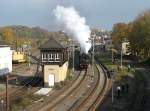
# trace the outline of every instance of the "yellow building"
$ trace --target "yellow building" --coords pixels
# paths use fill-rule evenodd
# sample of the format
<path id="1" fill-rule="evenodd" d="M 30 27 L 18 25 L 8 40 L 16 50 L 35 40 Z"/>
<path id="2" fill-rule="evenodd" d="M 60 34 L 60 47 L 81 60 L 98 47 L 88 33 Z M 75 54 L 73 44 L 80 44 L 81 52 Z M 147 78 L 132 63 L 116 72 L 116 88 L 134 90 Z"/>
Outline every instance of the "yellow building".
<path id="1" fill-rule="evenodd" d="M 44 86 L 54 86 L 54 84 L 59 82 L 64 81 L 67 75 L 68 64 L 67 57 L 67 49 L 55 40 L 55 39 L 52 38 L 50 39 L 42 45 L 40 47 L 40 58 L 43 70 L 43 76 L 44 82 Z"/>

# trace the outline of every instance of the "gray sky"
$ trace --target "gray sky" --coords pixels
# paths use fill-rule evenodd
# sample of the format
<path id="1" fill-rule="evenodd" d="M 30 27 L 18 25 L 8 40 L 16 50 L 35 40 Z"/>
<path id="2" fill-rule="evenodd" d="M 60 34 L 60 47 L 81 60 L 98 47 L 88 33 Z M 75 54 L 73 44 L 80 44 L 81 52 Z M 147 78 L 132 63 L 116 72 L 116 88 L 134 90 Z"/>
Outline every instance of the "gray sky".
<path id="1" fill-rule="evenodd" d="M 111 30 L 113 24 L 119 22 L 127 22 L 131 21 L 135 19 L 137 15 L 145 10 L 150 8 L 150 0 L 0 0 L 0 26 L 13 25 L 18 25 L 35 26 L 39 26 L 46 29 L 51 30 L 56 30 L 57 28 L 53 14 L 53 10 L 59 3 L 59 5 L 70 6 L 70 5 L 75 7 L 79 12 L 81 16 L 85 16 L 86 18 L 87 24 L 91 27 L 97 27 L 106 29 Z"/>

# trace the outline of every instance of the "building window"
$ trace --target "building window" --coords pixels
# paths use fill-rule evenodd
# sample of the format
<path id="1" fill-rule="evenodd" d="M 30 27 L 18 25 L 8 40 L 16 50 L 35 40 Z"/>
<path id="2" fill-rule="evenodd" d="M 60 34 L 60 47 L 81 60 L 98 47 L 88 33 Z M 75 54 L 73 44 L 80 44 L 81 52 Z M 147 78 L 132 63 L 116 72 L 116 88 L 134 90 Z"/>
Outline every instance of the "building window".
<path id="1" fill-rule="evenodd" d="M 53 55 L 51 54 L 50 53 L 50 58 L 48 59 L 52 60 L 53 59 Z"/>
<path id="2" fill-rule="evenodd" d="M 43 53 L 42 55 L 42 62 L 43 60 Z"/>
<path id="3" fill-rule="evenodd" d="M 49 55 L 48 60 L 49 62 L 53 62 L 54 60 L 54 54 L 47 54 Z"/>
<path id="4" fill-rule="evenodd" d="M 59 60 L 59 54 L 57 52 L 56 57 L 56 58 L 54 59 Z"/>
<path id="5" fill-rule="evenodd" d="M 54 59 L 56 62 L 56 54 L 54 54 Z"/>
<path id="6" fill-rule="evenodd" d="M 43 53 L 42 56 L 42 62 L 60 62 L 60 58 L 59 53 L 48 53 L 50 54 L 46 53 Z"/>
<path id="7" fill-rule="evenodd" d="M 47 59 L 47 54 L 45 54 L 47 53 L 43 54 L 43 59 Z"/>
<path id="8" fill-rule="evenodd" d="M 48 62 L 50 59 L 50 55 L 48 53 Z"/>
<path id="9" fill-rule="evenodd" d="M 52 58 L 54 61 L 55 57 L 55 54 L 52 54 Z"/>
<path id="10" fill-rule="evenodd" d="M 48 54 L 47 53 L 43 53 L 42 56 L 42 62 L 47 62 L 48 56 Z"/>

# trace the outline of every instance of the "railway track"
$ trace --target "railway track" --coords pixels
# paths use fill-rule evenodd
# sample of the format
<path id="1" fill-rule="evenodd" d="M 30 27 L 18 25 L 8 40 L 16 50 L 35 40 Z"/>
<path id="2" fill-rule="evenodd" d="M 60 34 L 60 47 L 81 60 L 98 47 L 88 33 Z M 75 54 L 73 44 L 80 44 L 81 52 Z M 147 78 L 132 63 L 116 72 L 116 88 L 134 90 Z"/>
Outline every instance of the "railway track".
<path id="1" fill-rule="evenodd" d="M 76 87 L 74 86 L 85 77 L 84 73 L 85 74 L 83 71 L 80 71 L 76 73 L 79 73 L 74 76 L 76 76 L 74 80 L 69 84 L 68 84 L 60 90 L 59 90 L 54 93 L 53 92 L 49 95 L 48 99 L 47 97 L 45 98 L 43 103 L 39 103 L 33 104 L 26 108 L 27 111 L 33 111 L 38 110 L 50 103 L 58 97 L 62 96 L 66 93 L 68 93 L 69 88 L 71 90 L 72 87 Z M 81 75 L 83 76 L 80 76 Z"/>
<path id="2" fill-rule="evenodd" d="M 107 94 L 110 87 L 109 84 L 110 84 L 110 80 L 108 78 L 107 72 L 105 68 L 101 65 L 96 64 L 96 68 L 97 72 L 93 78 L 91 74 L 92 74 L 91 70 L 88 69 L 87 72 L 89 73 L 81 74 L 80 76 L 81 80 L 77 82 L 79 83 L 74 84 L 74 86 L 68 89 L 66 92 L 59 96 L 49 103 L 44 103 L 47 105 L 43 105 L 38 111 L 95 111 L 99 104 L 101 103 L 105 96 Z"/>
<path id="3" fill-rule="evenodd" d="M 109 87 L 108 86 L 109 84 L 107 83 L 109 83 L 106 71 L 105 70 L 102 66 L 100 67 L 97 63 L 96 65 L 98 77 L 97 81 L 95 85 L 88 95 L 84 98 L 84 100 L 80 102 L 80 104 L 76 106 L 77 105 L 75 105 L 68 110 L 66 111 L 95 111 L 98 106 L 102 101 L 104 99 L 105 95 L 107 92 Z"/>
<path id="4" fill-rule="evenodd" d="M 95 91 L 98 85 L 98 82 L 93 82 L 95 81 L 99 81 L 100 80 L 100 76 L 96 75 L 98 76 L 96 76 L 93 78 L 94 77 L 91 78 L 92 82 L 90 83 L 86 83 L 90 86 L 94 86 L 95 87 L 90 87 L 85 90 L 84 89 L 84 93 L 85 93 L 83 97 L 76 100 L 76 101 L 71 105 L 72 106 L 67 109 L 64 110 L 69 111 L 73 111 L 77 110 L 77 111 L 90 99 L 91 95 L 92 93 L 93 95 L 93 91 Z M 79 92 L 83 92 L 81 89 L 81 88 L 77 91 Z M 83 87 L 85 86 L 81 86 L 79 87 Z"/>
<path id="5" fill-rule="evenodd" d="M 58 111 L 56 110 L 66 111 L 68 108 L 68 106 L 66 102 L 66 101 L 70 104 L 71 104 L 78 101 L 85 95 L 86 95 L 86 91 L 89 91 L 86 89 L 88 89 L 87 87 L 90 87 L 91 79 L 92 74 L 91 76 L 90 73 L 92 71 L 88 70 L 84 72 L 86 73 L 85 74 L 81 81 L 73 88 L 72 88 L 70 92 L 64 96 L 61 100 L 56 103 L 58 104 L 55 104 L 45 109 L 45 108 L 41 110 L 38 111 Z M 84 86 L 84 90 L 81 91 L 80 89 L 83 89 Z M 66 103 L 66 104 L 62 104 L 62 103 Z M 85 86 L 86 83 L 86 87 Z"/>
<path id="6" fill-rule="evenodd" d="M 42 111 L 46 110 L 50 108 L 52 108 L 56 106 L 57 106 L 57 104 L 63 100 L 65 97 L 66 99 L 66 96 L 71 94 L 74 90 L 75 89 L 81 84 L 84 79 L 85 79 L 86 75 L 85 71 L 81 71 L 80 75 L 76 81 L 71 85 L 73 86 L 71 86 L 67 89 L 63 91 L 63 92 L 58 94 L 56 98 L 56 95 L 55 98 L 52 99 L 45 102 L 42 106 L 38 107 L 37 111 L 38 109 L 38 111 Z M 34 111 L 35 109 L 34 107 L 33 109 L 29 109 L 30 111 Z M 50 103 L 52 104 L 49 104 Z"/>

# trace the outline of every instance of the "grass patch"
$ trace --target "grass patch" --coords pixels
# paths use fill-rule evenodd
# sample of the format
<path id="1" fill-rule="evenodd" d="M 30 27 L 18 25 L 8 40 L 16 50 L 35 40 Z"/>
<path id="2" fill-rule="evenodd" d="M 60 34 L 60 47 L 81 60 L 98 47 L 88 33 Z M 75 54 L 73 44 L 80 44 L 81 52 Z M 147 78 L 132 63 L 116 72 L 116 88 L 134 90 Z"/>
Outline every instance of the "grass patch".
<path id="1" fill-rule="evenodd" d="M 73 79 L 72 68 L 68 68 L 67 74 L 66 81 L 71 80 Z"/>
<path id="2" fill-rule="evenodd" d="M 5 89 L 5 85 L 4 84 L 0 84 L 0 91 L 4 91 Z"/>
<path id="3" fill-rule="evenodd" d="M 15 99 L 13 105 L 11 107 L 11 111 L 22 111 L 28 106 L 35 101 L 36 101 L 42 98 L 43 97 L 39 95 L 27 94 L 21 97 L 17 97 L 19 98 Z"/>
<path id="4" fill-rule="evenodd" d="M 112 64 L 111 61 L 111 55 L 97 55 L 97 58 L 110 70 L 112 70 L 113 68 L 115 76 L 114 76 L 115 81 L 114 85 L 119 86 L 117 85 L 129 84 L 129 92 L 127 93 L 122 93 L 121 98 L 119 99 L 115 98 L 115 103 L 108 106 L 109 111 L 141 111 L 141 103 L 140 103 L 144 93 L 144 79 L 141 73 L 133 68 L 128 68 L 130 67 L 126 66 L 123 65 L 122 69 L 118 70 L 118 66 L 120 63 L 120 61 L 118 60 L 116 60 L 115 64 Z M 116 94 L 116 93 L 117 92 L 113 93 Z"/>
<path id="5" fill-rule="evenodd" d="M 113 65 L 112 60 L 112 59 L 110 54 L 106 53 L 108 54 L 99 55 L 101 54 L 97 55 L 96 56 L 97 60 L 101 61 L 107 68 L 109 71 L 113 71 L 115 75 L 115 79 L 114 77 L 115 81 L 118 81 L 123 80 L 121 79 L 129 74 L 128 68 L 126 66 L 122 66 L 122 69 L 120 66 L 120 61 L 118 60 L 117 59 Z"/>

